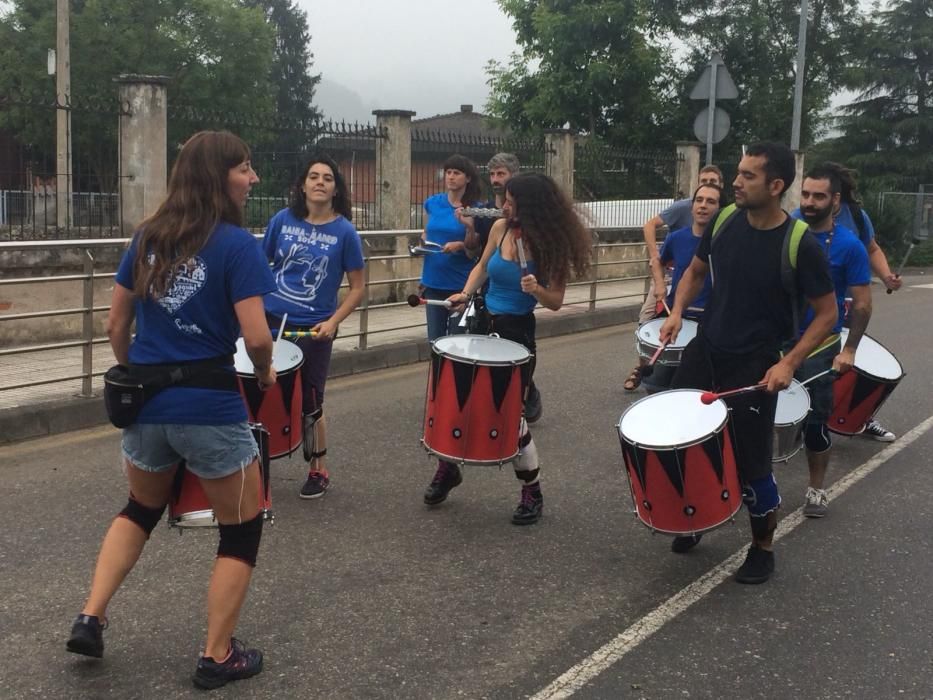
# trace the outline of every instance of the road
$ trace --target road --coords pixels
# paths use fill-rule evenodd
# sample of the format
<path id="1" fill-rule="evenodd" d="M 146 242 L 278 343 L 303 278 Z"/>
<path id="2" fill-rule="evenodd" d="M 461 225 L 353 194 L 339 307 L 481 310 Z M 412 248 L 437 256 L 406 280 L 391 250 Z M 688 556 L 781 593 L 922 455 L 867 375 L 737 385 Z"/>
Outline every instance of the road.
<path id="1" fill-rule="evenodd" d="M 909 286 L 891 297 L 876 293 L 870 333 L 896 354 L 908 372 L 879 417 L 903 438 L 889 446 L 861 438 L 838 438 L 829 475 L 835 489 L 828 518 L 818 521 L 800 519 L 807 474 L 802 455 L 776 468 L 784 499 L 775 577 L 764 586 L 740 586 L 728 578 L 748 537 L 746 515 L 711 534 L 687 556 L 670 554 L 668 537 L 654 535 L 634 519 L 615 426 L 623 409 L 638 397 L 620 389 L 632 359 L 633 327 L 619 327 L 542 341 L 537 375 L 545 400 L 545 415 L 533 430 L 541 455 L 546 514 L 536 526 L 518 528 L 508 522 L 520 490 L 510 468 L 470 468 L 446 504 L 429 510 L 420 499 L 434 468 L 418 443 L 427 368 L 425 364 L 332 381 L 327 390 L 333 490 L 312 503 L 296 498 L 305 474 L 298 459 L 273 461 L 274 526 L 266 528 L 254 581 L 237 634 L 266 653 L 264 674 L 224 689 L 222 698 L 472 698 L 933 698 L 933 605 L 929 582 L 933 576 L 933 436 L 932 289 Z M 197 695 L 189 681 L 204 634 L 204 596 L 217 534 L 156 528 L 141 561 L 111 605 L 105 660 L 97 662 L 66 654 L 63 642 L 83 601 L 101 536 L 127 498 L 119 464 L 119 432 L 109 426 L 0 448 L 4 488 L 0 492 L 0 598 L 3 610 L 1 685 L 3 698 L 183 698 Z"/>

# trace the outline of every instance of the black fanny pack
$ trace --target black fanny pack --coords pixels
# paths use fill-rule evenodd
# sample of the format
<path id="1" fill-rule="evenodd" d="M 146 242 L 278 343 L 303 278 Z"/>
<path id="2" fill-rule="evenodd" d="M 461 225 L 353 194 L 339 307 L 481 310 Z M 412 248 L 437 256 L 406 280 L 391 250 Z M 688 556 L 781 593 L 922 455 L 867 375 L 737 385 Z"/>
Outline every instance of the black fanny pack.
<path id="1" fill-rule="evenodd" d="M 167 365 L 114 365 L 104 375 L 104 395 L 106 410 L 111 423 L 118 428 L 124 428 L 134 424 L 144 404 L 163 389 L 172 386 L 181 386 L 239 392 L 235 373 L 228 368 L 233 364 L 232 356 L 227 355 L 200 361 Z"/>

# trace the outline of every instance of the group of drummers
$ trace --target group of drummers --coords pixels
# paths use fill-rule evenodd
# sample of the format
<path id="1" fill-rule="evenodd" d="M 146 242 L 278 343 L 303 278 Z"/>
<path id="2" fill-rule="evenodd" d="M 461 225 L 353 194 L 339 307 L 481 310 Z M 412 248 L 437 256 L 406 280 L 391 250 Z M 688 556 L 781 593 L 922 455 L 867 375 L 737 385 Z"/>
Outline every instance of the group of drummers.
<path id="1" fill-rule="evenodd" d="M 300 497 L 319 498 L 329 489 L 324 393 L 334 337 L 365 294 L 361 242 L 352 224 L 349 191 L 336 163 L 325 155 L 312 157 L 297 177 L 289 206 L 270 219 L 261 247 L 243 227 L 246 198 L 257 179 L 246 143 L 229 132 L 198 132 L 184 144 L 173 167 L 164 203 L 140 226 L 118 269 L 107 331 L 119 366 L 163 371 L 170 379 L 151 391 L 121 441 L 130 498 L 104 537 L 88 597 L 65 645 L 70 652 L 100 658 L 108 605 L 166 511 L 176 526 L 217 526 L 220 541 L 207 595 L 207 638 L 192 679 L 198 687 L 213 688 L 260 673 L 263 654 L 232 637 L 256 562 L 265 518 L 270 517 L 269 460 L 301 449 L 309 470 Z M 672 550 L 686 553 L 705 532 L 732 518 L 744 500 L 751 518 L 752 544 L 736 580 L 761 584 L 775 569 L 771 541 L 781 500 L 771 466 L 778 392 L 808 394 L 810 410 L 792 424 L 791 445 L 801 430 L 811 474 L 805 513 L 816 518 L 826 514 L 825 474 L 831 443 L 828 430 L 862 432 L 897 380 L 867 387 L 856 378 L 834 399 L 833 377 L 854 375 L 871 311 L 869 251 L 840 221 L 848 172 L 832 163 L 813 170 L 804 182 L 799 225 L 779 205 L 794 176 L 794 155 L 783 145 L 764 143 L 746 149 L 734 186 L 736 205 L 723 208 L 722 181 L 704 181 L 686 204 L 691 223 L 673 229 L 651 263 L 658 319 L 645 322 L 637 334 L 642 360 L 625 384 L 632 391 L 643 381 L 652 394 L 630 406 L 618 423 L 623 458 L 638 516 L 648 527 L 675 535 Z M 542 416 L 542 397 L 535 383 L 535 308 L 560 309 L 569 279 L 586 273 L 592 252 L 587 228 L 560 187 L 549 176 L 521 172 L 513 154 L 497 154 L 488 165 L 495 199 L 481 200 L 479 171 L 468 159 L 453 155 L 444 166 L 445 191 L 425 201 L 427 223 L 418 253 L 424 256 L 420 304 L 425 305 L 432 350 L 421 443 L 439 462 L 422 500 L 436 507 L 462 482 L 463 466 L 512 463 L 522 490 L 512 523 L 535 524 L 544 513 L 538 454 L 528 426 Z M 891 289 L 900 285 L 885 263 L 879 274 Z M 847 329 L 841 328 L 844 302 L 851 293 Z M 673 265 L 671 290 L 667 294 L 663 268 Z M 349 290 L 337 294 L 345 276 Z"/>

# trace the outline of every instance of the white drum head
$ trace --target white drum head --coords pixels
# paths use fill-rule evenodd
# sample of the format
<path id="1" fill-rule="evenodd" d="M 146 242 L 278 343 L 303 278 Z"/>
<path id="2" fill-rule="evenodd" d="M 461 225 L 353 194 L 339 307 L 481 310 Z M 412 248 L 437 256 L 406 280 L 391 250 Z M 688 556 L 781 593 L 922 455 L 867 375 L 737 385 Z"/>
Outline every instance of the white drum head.
<path id="1" fill-rule="evenodd" d="M 874 339 L 867 335 L 863 335 L 860 341 L 856 352 L 854 366 L 868 375 L 884 380 L 898 381 L 904 374 L 903 368 L 894 355 Z M 848 334 L 848 329 L 841 329 L 841 342 L 844 347 Z"/>
<path id="2" fill-rule="evenodd" d="M 775 425 L 792 425 L 797 423 L 805 417 L 810 408 L 810 398 L 806 387 L 796 380 L 792 380 L 791 386 L 778 393 L 775 421 Z"/>
<path id="3" fill-rule="evenodd" d="M 440 337 L 432 343 L 432 347 L 438 354 L 458 360 L 484 365 L 511 365 L 525 363 L 530 357 L 530 353 L 525 347 L 518 343 L 508 340 L 491 336 L 462 334 Z"/>
<path id="4" fill-rule="evenodd" d="M 691 389 L 679 389 L 658 393 L 637 401 L 622 414 L 618 426 L 621 436 L 628 441 L 643 447 L 669 449 L 695 444 L 717 432 L 726 421 L 728 413 L 724 401 L 717 400 L 707 406 L 699 400 L 704 392 Z"/>
<path id="5" fill-rule="evenodd" d="M 660 336 L 660 330 L 666 320 L 665 318 L 658 318 L 647 322 L 639 327 L 636 332 L 638 339 L 644 343 L 657 347 L 661 345 Z M 698 328 L 697 322 L 685 318 L 682 322 L 682 326 L 675 343 L 669 343 L 667 347 L 672 348 L 682 348 L 695 338 Z"/>
<path id="6" fill-rule="evenodd" d="M 273 355 L 273 366 L 277 373 L 283 373 L 294 369 L 303 363 L 303 355 L 299 347 L 294 343 L 281 339 L 275 343 Z M 246 352 L 244 339 L 240 337 L 236 343 L 236 353 L 234 358 L 235 370 L 237 374 L 253 376 L 255 374 L 253 364 Z"/>

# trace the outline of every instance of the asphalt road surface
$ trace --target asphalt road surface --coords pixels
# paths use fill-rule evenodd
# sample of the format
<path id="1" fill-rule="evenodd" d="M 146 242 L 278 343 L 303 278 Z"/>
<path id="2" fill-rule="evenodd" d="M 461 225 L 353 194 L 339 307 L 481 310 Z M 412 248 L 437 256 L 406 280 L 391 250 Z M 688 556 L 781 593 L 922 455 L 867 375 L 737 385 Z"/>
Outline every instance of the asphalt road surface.
<path id="1" fill-rule="evenodd" d="M 544 418 L 532 429 L 541 454 L 545 515 L 536 526 L 514 527 L 508 519 L 520 492 L 511 468 L 469 468 L 445 505 L 428 509 L 420 498 L 435 469 L 419 444 L 427 366 L 421 365 L 332 381 L 327 390 L 332 488 L 324 498 L 309 503 L 296 497 L 305 475 L 299 458 L 272 462 L 274 525 L 265 529 L 260 558 L 237 634 L 266 652 L 264 673 L 217 692 L 224 698 L 424 698 L 933 698 L 933 524 L 933 330 L 933 292 L 916 276 L 896 295 L 875 294 L 875 314 L 868 332 L 894 352 L 908 372 L 878 417 L 901 437 L 889 447 L 863 438 L 837 438 L 829 478 L 833 485 L 829 516 L 819 522 L 800 518 L 807 473 L 802 454 L 776 469 L 784 498 L 775 576 L 763 586 L 742 586 L 730 580 L 749 538 L 746 515 L 710 534 L 688 555 L 671 554 L 667 537 L 651 533 L 634 518 L 615 425 L 624 408 L 643 394 L 626 394 L 620 387 L 632 360 L 633 327 L 609 329 L 542 341 L 537 375 L 544 397 Z M 139 564 L 111 604 L 104 659 L 96 662 L 66 653 L 63 642 L 84 600 L 100 538 L 126 500 L 116 429 L 100 428 L 0 448 L 0 597 L 2 601 L 0 695 L 5 698 L 177 698 L 197 695 L 189 682 L 204 635 L 204 594 L 216 547 L 216 532 L 156 529 Z"/>

